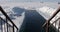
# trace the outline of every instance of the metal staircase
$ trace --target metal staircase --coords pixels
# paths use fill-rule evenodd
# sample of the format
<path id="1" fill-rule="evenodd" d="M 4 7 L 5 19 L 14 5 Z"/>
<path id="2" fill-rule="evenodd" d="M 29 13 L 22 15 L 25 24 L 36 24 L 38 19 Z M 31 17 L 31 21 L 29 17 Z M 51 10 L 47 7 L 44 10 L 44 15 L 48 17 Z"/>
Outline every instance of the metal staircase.
<path id="1" fill-rule="evenodd" d="M 1 11 L 3 15 L 4 15 L 6 19 L 2 19 L 4 18 L 0 17 L 0 32 L 18 32 L 18 28 L 9 17 L 6 13 L 2 8 L 0 5 L 0 13 Z"/>
<path id="2" fill-rule="evenodd" d="M 52 28 L 56 28 L 57 21 L 59 20 L 59 23 L 58 23 L 58 29 L 55 29 L 55 31 L 54 32 L 60 32 L 59 28 L 60 29 L 60 17 L 56 20 L 51 25 L 50 22 L 57 15 L 57 13 L 59 13 L 60 12 L 60 6 L 55 13 L 53 14 L 52 17 L 48 19 L 43 25 L 43 26 L 41 26 L 45 28 L 46 32 L 50 32 L 50 31 L 53 32 L 54 29 L 52 29 L 50 27 L 53 26 L 54 23 L 55 23 L 55 27 Z M 57 31 L 56 31 L 57 30 Z"/>

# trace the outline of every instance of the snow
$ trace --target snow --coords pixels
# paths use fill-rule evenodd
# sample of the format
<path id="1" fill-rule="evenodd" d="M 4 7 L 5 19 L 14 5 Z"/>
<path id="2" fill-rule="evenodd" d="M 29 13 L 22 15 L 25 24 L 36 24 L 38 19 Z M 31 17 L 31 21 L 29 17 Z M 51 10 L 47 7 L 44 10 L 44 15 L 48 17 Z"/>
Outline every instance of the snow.
<path id="1" fill-rule="evenodd" d="M 40 8 L 35 9 L 38 11 L 38 13 L 40 13 L 43 17 L 46 17 L 44 18 L 48 20 L 49 17 L 51 17 L 51 15 L 58 9 L 54 8 L 56 9 L 46 6 L 44 6 Z M 43 14 L 41 14 L 42 11 Z M 40 11 L 41 12 L 39 12 L 39 11 Z M 45 15 L 44 16 L 44 14 L 45 14 Z"/>
<path id="2" fill-rule="evenodd" d="M 13 20 L 15 24 L 16 24 L 18 28 L 20 28 L 23 22 L 25 16 L 24 13 L 26 12 L 23 12 L 22 15 L 23 16 L 15 17 L 17 19 Z"/>
<path id="3" fill-rule="evenodd" d="M 47 20 L 52 16 L 54 12 L 57 12 L 55 11 L 59 8 L 55 9 L 50 7 L 45 6 L 41 8 L 38 8 L 36 9 L 38 12 L 39 13 Z M 51 24 L 57 19 L 60 17 L 60 11 L 50 22 Z M 56 27 L 58 30 L 59 21 L 57 21 Z M 55 26 L 55 23 L 52 25 Z"/>
<path id="4" fill-rule="evenodd" d="M 23 8 L 27 10 L 35 10 L 40 14 L 47 20 L 48 20 L 57 9 L 59 6 L 57 3 L 49 3 L 51 4 L 45 3 L 37 3 L 39 4 L 35 3 L 0 3 L 0 4 L 3 8 L 4 10 L 7 14 L 7 16 L 8 14 L 10 18 L 11 17 L 10 14 L 12 14 L 12 18 L 15 18 L 11 20 L 16 24 L 18 28 L 20 28 L 23 22 L 25 16 L 25 12 L 22 13 L 21 16 L 18 17 L 13 15 L 17 14 L 13 12 L 15 11 L 12 10 L 13 7 L 18 7 Z M 58 15 L 50 22 L 52 23 L 55 19 L 59 17 L 60 15 L 59 16 L 60 13 L 58 13 Z M 0 16 L 4 18 L 4 16 L 0 15 Z M 0 12 L 0 14 L 1 14 L 1 13 Z"/>

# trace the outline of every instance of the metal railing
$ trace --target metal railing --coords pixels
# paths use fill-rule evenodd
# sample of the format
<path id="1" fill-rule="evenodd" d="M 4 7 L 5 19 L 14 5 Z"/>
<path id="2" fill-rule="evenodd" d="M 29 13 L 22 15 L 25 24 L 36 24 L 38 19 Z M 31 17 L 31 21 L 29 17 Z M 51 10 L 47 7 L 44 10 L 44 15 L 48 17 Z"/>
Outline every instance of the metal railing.
<path id="1" fill-rule="evenodd" d="M 50 22 L 57 14 L 58 13 L 60 12 L 60 7 L 59 7 L 56 12 L 52 15 L 52 17 L 47 20 L 43 25 L 44 28 L 45 26 L 46 32 L 51 32 L 48 30 L 52 30 L 50 29 L 51 25 L 53 25 L 55 22 L 55 27 L 57 23 L 56 23 L 59 19 L 60 21 L 60 18 L 59 18 L 51 24 L 50 23 Z M 59 25 L 57 30 L 59 31 L 57 32 L 59 32 L 60 26 L 60 22 L 59 20 Z"/>
<path id="2" fill-rule="evenodd" d="M 0 32 L 18 32 L 18 28 L 9 17 L 5 11 L 3 10 L 1 6 L 0 7 L 0 12 L 2 12 L 2 13 L 5 17 L 7 19 L 2 19 L 4 18 L 0 17 Z"/>

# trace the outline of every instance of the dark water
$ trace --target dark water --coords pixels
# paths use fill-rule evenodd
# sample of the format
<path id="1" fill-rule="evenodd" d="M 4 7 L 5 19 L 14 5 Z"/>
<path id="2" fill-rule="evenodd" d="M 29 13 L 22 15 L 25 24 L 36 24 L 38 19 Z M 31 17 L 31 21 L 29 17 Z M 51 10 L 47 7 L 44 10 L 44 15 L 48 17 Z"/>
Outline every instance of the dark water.
<path id="1" fill-rule="evenodd" d="M 20 31 L 21 32 L 46 32 L 44 31 L 43 30 L 42 26 L 43 24 L 46 20 L 35 10 L 31 10 L 29 11 L 25 11 L 25 17 L 22 25 Z"/>

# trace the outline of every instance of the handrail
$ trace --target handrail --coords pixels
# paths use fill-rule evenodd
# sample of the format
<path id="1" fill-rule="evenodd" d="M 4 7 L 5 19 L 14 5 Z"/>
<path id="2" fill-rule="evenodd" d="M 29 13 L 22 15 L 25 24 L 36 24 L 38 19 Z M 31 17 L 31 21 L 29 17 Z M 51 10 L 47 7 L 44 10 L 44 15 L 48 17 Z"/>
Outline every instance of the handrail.
<path id="1" fill-rule="evenodd" d="M 50 18 L 44 23 L 42 27 L 45 27 L 46 25 L 46 32 L 49 32 L 49 28 L 50 22 L 57 14 L 58 13 L 60 12 L 60 6 L 55 13 L 50 17 L 52 18 Z"/>
<path id="2" fill-rule="evenodd" d="M 50 17 L 52 18 L 50 18 L 43 24 L 43 28 L 47 23 L 48 22 L 50 22 L 56 15 L 60 10 L 60 6 L 56 11 L 57 12 L 53 13 L 54 14 Z"/>
<path id="3" fill-rule="evenodd" d="M 4 21 L 5 23 L 6 21 L 2 18 L 0 16 L 0 19 Z M 9 22 L 8 24 L 10 25 Z"/>
<path id="4" fill-rule="evenodd" d="M 58 18 L 58 19 L 53 22 L 53 23 L 49 25 L 49 27 L 58 21 L 60 18 Z"/>
<path id="5" fill-rule="evenodd" d="M 0 10 L 2 13 L 6 18 L 8 20 L 12 23 L 14 27 L 12 28 L 16 27 L 17 31 L 18 29 L 18 28 L 9 17 L 5 11 L 3 10 L 1 6 L 0 5 Z"/>

